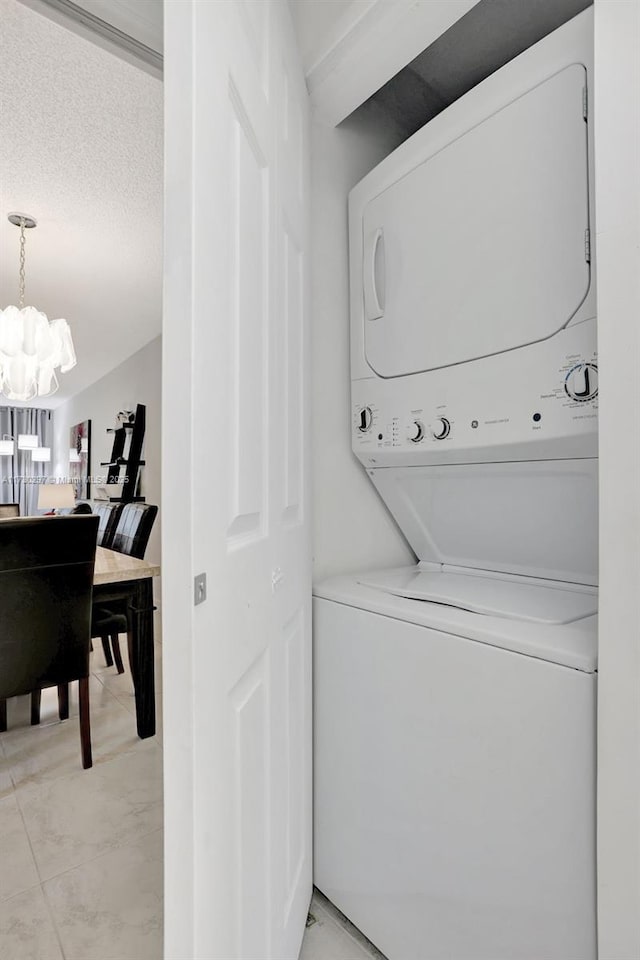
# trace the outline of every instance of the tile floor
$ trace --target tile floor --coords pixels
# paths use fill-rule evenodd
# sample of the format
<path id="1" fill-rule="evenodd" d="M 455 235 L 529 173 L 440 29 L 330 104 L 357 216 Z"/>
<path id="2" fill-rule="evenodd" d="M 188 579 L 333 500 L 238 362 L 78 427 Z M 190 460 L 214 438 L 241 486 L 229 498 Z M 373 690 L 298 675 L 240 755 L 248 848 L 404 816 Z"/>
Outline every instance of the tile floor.
<path id="1" fill-rule="evenodd" d="M 0 736 L 0 959 L 5 960 L 162 960 L 162 755 L 161 734 L 142 742 L 136 735 L 134 698 L 128 667 L 122 677 L 105 665 L 99 640 L 93 656 L 90 684 L 93 768 L 82 770 L 77 712 L 77 684 L 71 684 L 70 720 L 58 722 L 56 690 L 43 691 L 40 727 L 29 726 L 29 697 L 8 702 L 8 731 Z M 161 645 L 157 643 L 156 680 L 159 707 L 162 693 Z"/>
<path id="2" fill-rule="evenodd" d="M 57 716 L 57 698 L 55 690 L 43 691 L 40 727 L 29 726 L 29 697 L 9 701 L 8 732 L 0 735 L 0 956 L 4 960 L 162 960 L 162 821 L 161 644 L 156 644 L 156 675 L 159 729 L 156 737 L 140 742 L 135 729 L 135 708 L 129 669 L 121 676 L 105 666 L 99 641 L 92 657 L 92 674 L 90 683 L 93 767 L 85 772 L 81 767 L 76 684 L 72 685 L 69 720 L 61 724 Z M 364 960 L 381 957 L 321 894 L 315 893 L 311 908 L 315 921 L 307 929 L 300 960 Z"/>
<path id="3" fill-rule="evenodd" d="M 363 937 L 361 933 L 340 914 L 338 910 L 319 892 L 315 890 L 310 907 L 310 920 L 316 921 L 307 927 L 299 960 L 385 960 L 384 956 Z"/>

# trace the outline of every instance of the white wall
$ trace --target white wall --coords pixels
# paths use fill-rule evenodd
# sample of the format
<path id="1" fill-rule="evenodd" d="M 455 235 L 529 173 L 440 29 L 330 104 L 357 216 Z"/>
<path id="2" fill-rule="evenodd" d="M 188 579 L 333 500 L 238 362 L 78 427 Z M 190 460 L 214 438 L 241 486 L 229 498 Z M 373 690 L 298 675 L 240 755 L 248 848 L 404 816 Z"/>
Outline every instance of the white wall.
<path id="1" fill-rule="evenodd" d="M 312 347 L 313 541 L 315 581 L 340 572 L 415 562 L 413 554 L 361 466 L 351 452 L 348 279 L 348 241 L 347 194 L 353 186 L 405 138 L 376 110 L 367 110 L 364 115 L 348 119 L 337 129 L 314 122 L 312 128 L 312 193 L 311 212 L 312 234 L 311 300 L 312 308 Z"/>
<path id="2" fill-rule="evenodd" d="M 69 431 L 73 425 L 87 419 L 91 419 L 91 471 L 93 476 L 106 475 L 107 469 L 99 464 L 110 460 L 114 435 L 106 432 L 107 428 L 114 427 L 118 412 L 125 409 L 134 409 L 138 402 L 146 405 L 146 428 L 143 456 L 147 464 L 142 469 L 142 494 L 149 503 L 160 505 L 161 483 L 161 338 L 158 337 L 99 380 L 55 409 L 53 449 L 54 471 L 57 476 L 68 476 Z M 146 553 L 146 559 L 160 561 L 160 517 L 158 514 Z"/>
<path id="3" fill-rule="evenodd" d="M 353 26 L 374 4 L 376 0 L 288 0 L 296 32 L 301 58 L 305 72 L 309 71 Z"/>
<path id="4" fill-rule="evenodd" d="M 598 848 L 599 960 L 637 960 L 640 955 L 640 381 L 637 374 L 640 351 L 640 0 L 595 0 L 595 101 L 596 221 L 600 393 L 600 600 L 598 767 Z"/>

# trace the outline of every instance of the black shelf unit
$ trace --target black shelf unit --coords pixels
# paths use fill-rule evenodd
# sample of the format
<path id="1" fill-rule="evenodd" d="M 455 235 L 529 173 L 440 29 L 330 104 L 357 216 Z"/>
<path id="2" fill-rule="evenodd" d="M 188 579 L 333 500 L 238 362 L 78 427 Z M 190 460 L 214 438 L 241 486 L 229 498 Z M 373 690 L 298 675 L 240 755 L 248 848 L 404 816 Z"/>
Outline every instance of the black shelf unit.
<path id="1" fill-rule="evenodd" d="M 108 467 L 107 486 L 119 484 L 120 496 L 110 496 L 109 501 L 122 503 L 133 502 L 144 502 L 145 498 L 139 495 L 140 485 L 140 468 L 146 464 L 141 457 L 146 425 L 146 405 L 138 404 L 134 415 L 119 427 L 110 428 L 106 431 L 115 435 L 110 460 L 100 465 Z M 122 472 L 123 468 L 126 470 L 123 481 Z"/>

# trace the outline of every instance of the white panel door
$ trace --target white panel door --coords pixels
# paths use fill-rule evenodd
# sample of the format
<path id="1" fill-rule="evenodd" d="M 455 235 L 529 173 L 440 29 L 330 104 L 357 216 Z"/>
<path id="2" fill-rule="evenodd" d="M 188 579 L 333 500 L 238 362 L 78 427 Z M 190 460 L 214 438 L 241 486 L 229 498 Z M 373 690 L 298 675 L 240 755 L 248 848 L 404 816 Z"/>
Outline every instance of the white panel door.
<path id="1" fill-rule="evenodd" d="M 306 324 L 308 107 L 287 5 L 283 0 L 167 0 L 165 29 L 167 177 L 164 397 L 164 587 L 166 814 L 166 958 L 284 959 L 298 956 L 311 890 L 310 542 L 307 479 L 307 328 Z M 208 595 L 203 604 L 193 607 L 192 577 L 206 571 Z"/>

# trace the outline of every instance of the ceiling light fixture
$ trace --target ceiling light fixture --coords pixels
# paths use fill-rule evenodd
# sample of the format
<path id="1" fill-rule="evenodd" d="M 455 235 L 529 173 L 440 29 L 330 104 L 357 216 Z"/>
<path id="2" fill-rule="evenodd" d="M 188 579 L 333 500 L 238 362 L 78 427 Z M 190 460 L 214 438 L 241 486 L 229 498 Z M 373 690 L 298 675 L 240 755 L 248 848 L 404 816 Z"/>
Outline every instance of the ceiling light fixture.
<path id="1" fill-rule="evenodd" d="M 15 441 L 13 437 L 5 433 L 0 441 L 0 456 L 13 456 L 14 452 L 15 445 Z"/>
<path id="2" fill-rule="evenodd" d="M 0 311 L 0 391 L 10 400 L 28 401 L 37 396 L 49 396 L 58 390 L 58 382 L 55 371 L 67 372 L 77 363 L 70 329 L 66 320 L 60 319 L 49 321 L 46 315 L 33 307 L 24 305 L 25 283 L 25 229 L 36 228 L 36 220 L 25 214 L 13 213 L 8 216 L 9 221 L 20 228 L 19 306 L 11 305 Z"/>

